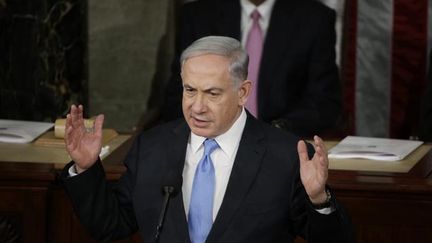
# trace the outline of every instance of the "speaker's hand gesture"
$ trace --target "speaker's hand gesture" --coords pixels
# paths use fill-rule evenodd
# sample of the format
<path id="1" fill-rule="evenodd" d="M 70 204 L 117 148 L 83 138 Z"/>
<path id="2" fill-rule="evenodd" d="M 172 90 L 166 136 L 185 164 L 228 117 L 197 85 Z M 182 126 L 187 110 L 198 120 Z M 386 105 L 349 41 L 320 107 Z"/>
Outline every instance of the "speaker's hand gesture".
<path id="1" fill-rule="evenodd" d="M 104 115 L 98 115 L 95 121 L 92 129 L 86 129 L 83 117 L 83 109 L 82 105 L 76 106 L 72 104 L 70 112 L 67 116 L 65 128 L 65 137 L 66 149 L 70 156 L 74 162 L 78 173 L 83 171 L 90 167 L 96 162 L 101 151 L 102 143 L 102 128 L 104 119 Z"/>
<path id="2" fill-rule="evenodd" d="M 315 153 L 312 159 L 309 158 L 306 145 L 304 141 L 298 141 L 298 152 L 300 163 L 300 174 L 302 183 L 312 203 L 317 204 L 323 203 L 326 199 L 327 195 L 325 191 L 325 186 L 327 181 L 328 175 L 328 167 L 329 163 L 328 158 L 327 151 L 321 138 L 317 136 L 314 136 L 314 141 Z"/>

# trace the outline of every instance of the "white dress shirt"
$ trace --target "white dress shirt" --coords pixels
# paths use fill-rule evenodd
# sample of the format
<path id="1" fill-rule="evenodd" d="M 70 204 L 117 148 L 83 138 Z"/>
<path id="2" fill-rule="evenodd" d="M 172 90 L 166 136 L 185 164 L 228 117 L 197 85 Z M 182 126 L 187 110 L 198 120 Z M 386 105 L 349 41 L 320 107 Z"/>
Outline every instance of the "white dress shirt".
<path id="1" fill-rule="evenodd" d="M 248 0 L 240 0 L 241 8 L 241 38 L 242 46 L 245 47 L 249 31 L 252 25 L 253 21 L 250 16 L 253 11 L 257 9 L 261 16 L 259 22 L 262 32 L 264 41 L 265 39 L 269 24 L 272 10 L 275 2 L 275 0 L 267 0 L 258 6 L 256 6 Z"/>
<path id="2" fill-rule="evenodd" d="M 247 116 L 243 107 L 241 114 L 227 132 L 214 138 L 220 147 L 216 149 L 210 154 L 215 170 L 215 191 L 213 209 L 213 221 L 214 221 L 221 205 L 225 193 L 236 155 L 245 125 Z M 186 212 L 186 217 L 188 217 L 189 207 L 192 188 L 195 171 L 204 151 L 203 141 L 207 138 L 195 135 L 191 132 L 187 147 L 185 162 L 183 173 L 183 181 L 182 190 L 184 205 Z"/>

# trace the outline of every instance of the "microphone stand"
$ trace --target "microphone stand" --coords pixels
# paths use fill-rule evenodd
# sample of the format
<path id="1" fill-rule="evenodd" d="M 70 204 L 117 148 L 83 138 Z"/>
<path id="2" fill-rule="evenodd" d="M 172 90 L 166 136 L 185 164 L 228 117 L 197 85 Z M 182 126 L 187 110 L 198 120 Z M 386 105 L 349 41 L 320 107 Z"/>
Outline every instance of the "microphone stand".
<path id="1" fill-rule="evenodd" d="M 162 229 L 166 212 L 167 212 L 168 205 L 172 194 L 174 193 L 175 189 L 173 186 L 163 186 L 163 191 L 164 195 L 163 206 L 161 211 L 156 229 L 156 233 L 154 239 L 155 239 L 155 243 L 158 243 Z"/>

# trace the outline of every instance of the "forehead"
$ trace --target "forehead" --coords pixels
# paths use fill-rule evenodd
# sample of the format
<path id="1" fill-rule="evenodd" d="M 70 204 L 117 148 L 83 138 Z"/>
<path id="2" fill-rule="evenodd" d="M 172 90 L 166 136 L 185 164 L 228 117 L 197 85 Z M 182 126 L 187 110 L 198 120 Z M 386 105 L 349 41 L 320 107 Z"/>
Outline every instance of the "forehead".
<path id="1" fill-rule="evenodd" d="M 220 89 L 224 90 L 229 88 L 227 87 L 232 87 L 233 82 L 229 73 L 229 68 L 230 62 L 229 58 L 219 55 L 211 54 L 202 55 L 193 57 L 186 60 L 182 68 L 182 75 L 183 85 L 195 88 L 201 90 Z"/>
<path id="2" fill-rule="evenodd" d="M 224 56 L 213 54 L 206 54 L 197 56 L 187 59 L 184 63 L 182 69 L 182 74 L 193 75 L 225 75 L 229 73 L 229 68 L 230 62 L 229 58 Z"/>

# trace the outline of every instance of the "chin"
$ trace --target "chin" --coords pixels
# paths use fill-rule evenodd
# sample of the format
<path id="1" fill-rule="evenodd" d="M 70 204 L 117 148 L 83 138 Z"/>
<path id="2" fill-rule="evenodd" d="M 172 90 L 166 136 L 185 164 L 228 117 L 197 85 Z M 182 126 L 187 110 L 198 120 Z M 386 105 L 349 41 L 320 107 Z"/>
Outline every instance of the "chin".
<path id="1" fill-rule="evenodd" d="M 206 129 L 200 128 L 192 128 L 191 131 L 195 134 L 199 136 L 206 137 L 206 138 L 211 137 L 213 136 L 209 135 L 212 133 Z"/>
<path id="2" fill-rule="evenodd" d="M 204 137 L 209 138 L 215 137 L 215 133 L 211 128 L 207 127 L 199 127 L 195 126 L 191 125 L 193 126 L 189 126 L 192 132 L 196 135 Z"/>

